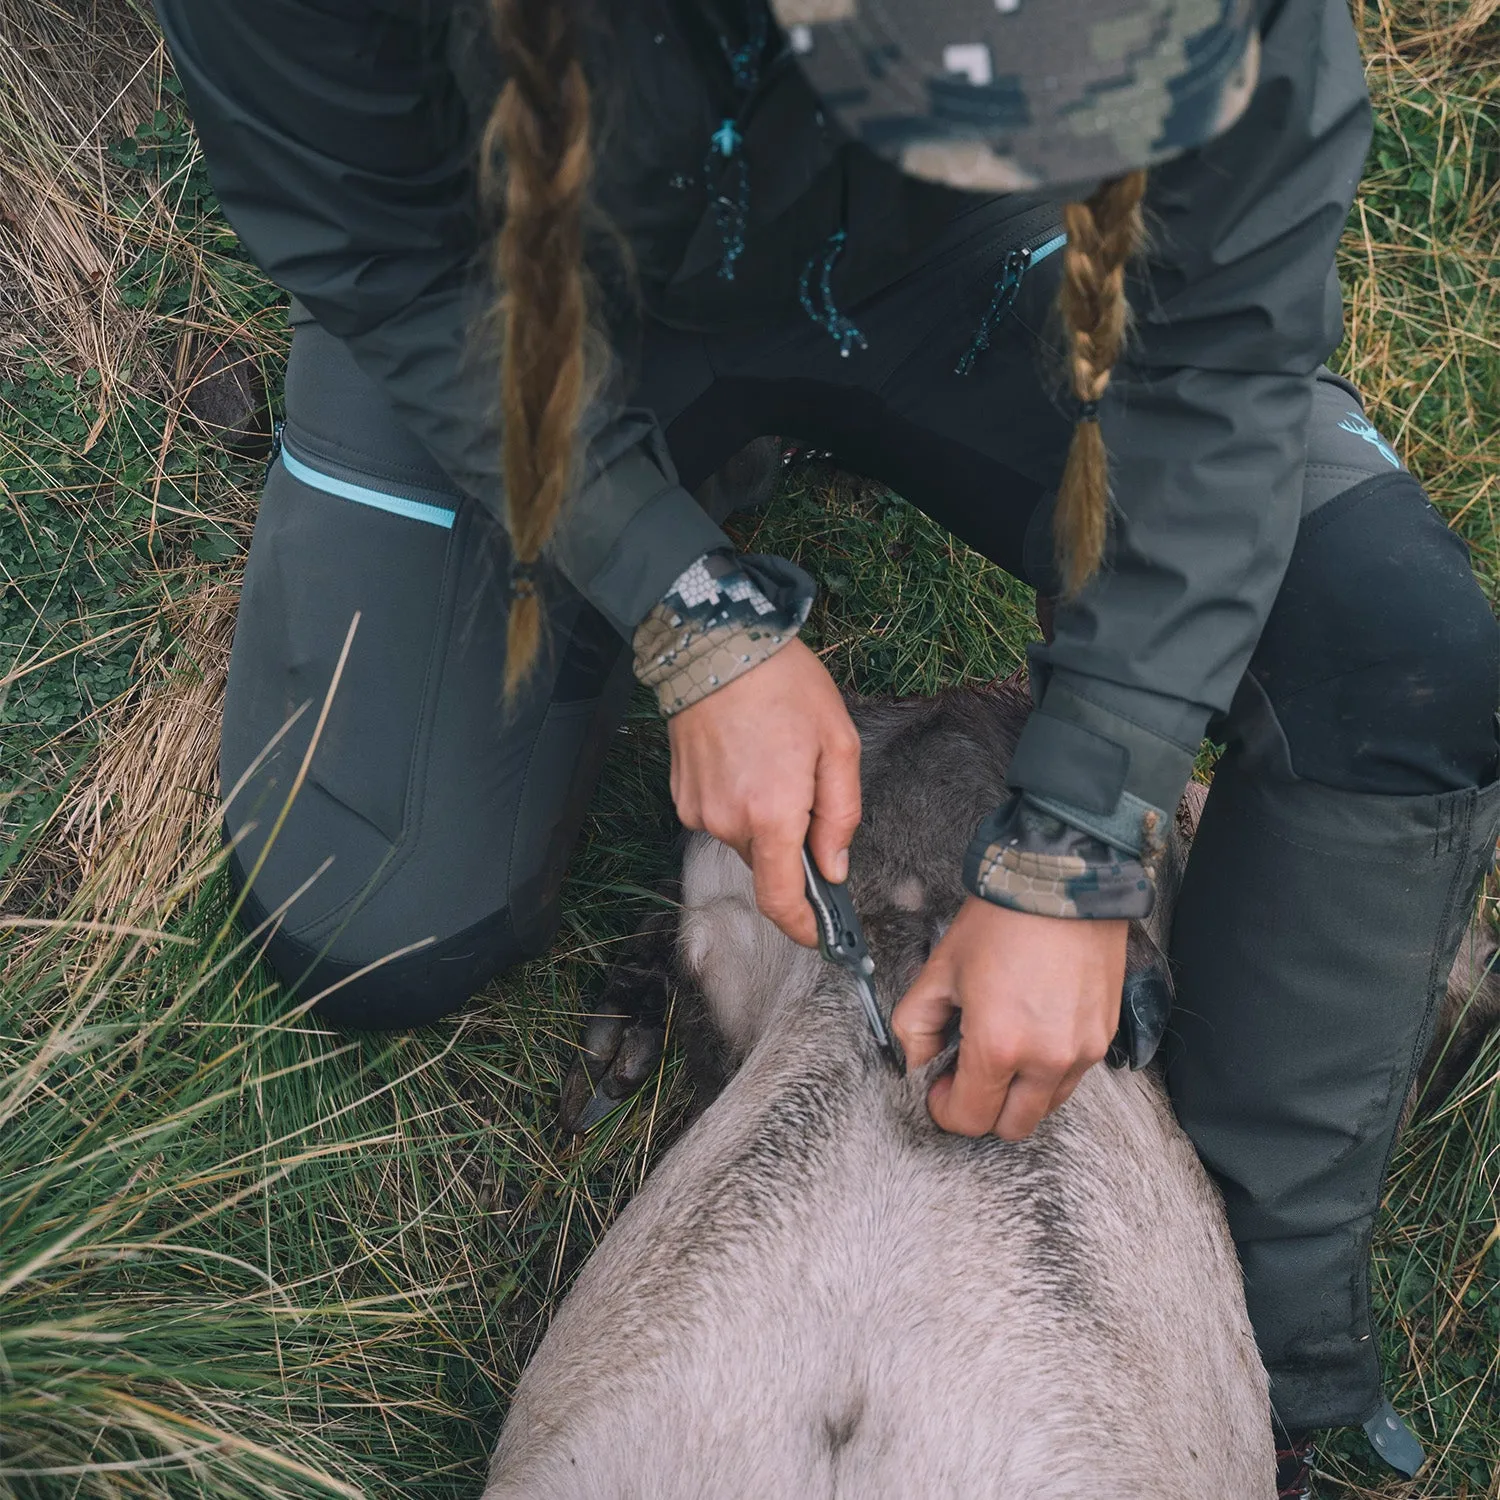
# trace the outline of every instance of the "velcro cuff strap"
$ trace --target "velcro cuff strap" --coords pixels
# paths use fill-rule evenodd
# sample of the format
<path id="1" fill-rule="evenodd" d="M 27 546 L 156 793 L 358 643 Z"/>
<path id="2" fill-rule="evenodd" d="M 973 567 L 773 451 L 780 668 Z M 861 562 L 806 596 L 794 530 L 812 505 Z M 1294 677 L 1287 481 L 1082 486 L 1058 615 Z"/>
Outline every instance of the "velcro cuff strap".
<path id="1" fill-rule="evenodd" d="M 1073 827 L 1092 835 L 1115 849 L 1150 858 L 1158 851 L 1166 826 L 1165 812 L 1126 792 L 1121 793 L 1115 809 L 1109 814 L 1097 814 L 1070 804 L 1026 792 L 1026 799 L 1030 804 Z"/>
<path id="2" fill-rule="evenodd" d="M 1008 785 L 1025 790 L 1033 800 L 1055 800 L 1100 815 L 1113 814 L 1124 789 L 1131 761 L 1126 748 L 1080 725 L 1048 714 L 1044 707 L 1033 713 L 1023 732 L 1007 772 Z"/>
<path id="3" fill-rule="evenodd" d="M 1049 679 L 1040 705 L 1023 730 L 1007 779 L 1037 802 L 1051 804 L 1056 815 L 1079 827 L 1095 827 L 1082 816 L 1110 820 L 1099 824 L 1100 834 L 1120 848 L 1134 845 L 1118 842 L 1122 830 L 1149 810 L 1175 809 L 1192 769 L 1195 747 L 1173 737 L 1171 731 L 1145 727 L 1170 710 L 1173 722 L 1181 722 L 1184 706 L 1142 694 L 1135 714 L 1110 709 L 1079 692 L 1058 672 Z"/>

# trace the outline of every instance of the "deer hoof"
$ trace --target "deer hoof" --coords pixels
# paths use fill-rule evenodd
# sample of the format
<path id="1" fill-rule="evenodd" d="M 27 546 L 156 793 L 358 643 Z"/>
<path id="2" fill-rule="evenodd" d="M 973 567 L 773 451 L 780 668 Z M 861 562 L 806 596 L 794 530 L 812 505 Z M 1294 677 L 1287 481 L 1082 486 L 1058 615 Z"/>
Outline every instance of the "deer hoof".
<path id="1" fill-rule="evenodd" d="M 585 1031 L 579 1056 L 572 1064 L 563 1087 L 559 1113 L 562 1128 L 576 1134 L 584 1133 L 604 1119 L 649 1079 L 659 1063 L 664 1043 L 663 1026 L 625 1015 L 600 1015 L 592 1019 Z"/>

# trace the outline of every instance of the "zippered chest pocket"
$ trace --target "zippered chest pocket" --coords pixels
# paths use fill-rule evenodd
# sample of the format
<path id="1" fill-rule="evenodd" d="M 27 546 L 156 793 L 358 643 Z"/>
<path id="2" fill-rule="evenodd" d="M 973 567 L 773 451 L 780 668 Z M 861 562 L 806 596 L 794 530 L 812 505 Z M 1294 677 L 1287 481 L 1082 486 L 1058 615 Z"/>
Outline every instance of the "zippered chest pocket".
<path id="1" fill-rule="evenodd" d="M 955 367 L 955 373 L 966 376 L 990 346 L 994 330 L 1015 306 L 1028 273 L 1033 267 L 1062 249 L 1068 239 L 1065 233 L 1052 228 L 1028 243 L 1008 251 L 1001 261 L 994 283 L 992 296 L 968 347 Z"/>

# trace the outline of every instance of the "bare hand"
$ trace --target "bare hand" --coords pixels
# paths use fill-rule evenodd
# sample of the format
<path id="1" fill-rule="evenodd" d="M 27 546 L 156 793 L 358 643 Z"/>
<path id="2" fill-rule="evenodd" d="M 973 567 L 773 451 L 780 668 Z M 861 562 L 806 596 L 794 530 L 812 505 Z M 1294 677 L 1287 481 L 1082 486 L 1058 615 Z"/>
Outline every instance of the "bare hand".
<path id="1" fill-rule="evenodd" d="M 834 883 L 847 879 L 849 844 L 860 820 L 859 737 L 833 681 L 815 653 L 794 639 L 768 660 L 669 719 L 672 794 L 680 820 L 689 828 L 704 830 L 736 850 L 753 871 L 758 909 L 795 941 L 809 947 L 817 945 L 816 919 L 806 900 L 801 853 L 807 839 L 820 872 Z"/>
<path id="2" fill-rule="evenodd" d="M 891 1021 L 912 1069 L 926 1064 L 942 1050 L 942 1033 L 955 1009 L 963 1013 L 956 1071 L 935 1081 L 927 1101 L 933 1120 L 944 1129 L 971 1137 L 992 1133 L 1012 1142 L 1028 1136 L 1043 1117 L 1064 1103 L 1088 1068 L 1103 1059 L 1117 1028 L 1125 962 L 1128 922 L 1066 919 L 1017 912 L 970 897 L 895 1010 Z"/>

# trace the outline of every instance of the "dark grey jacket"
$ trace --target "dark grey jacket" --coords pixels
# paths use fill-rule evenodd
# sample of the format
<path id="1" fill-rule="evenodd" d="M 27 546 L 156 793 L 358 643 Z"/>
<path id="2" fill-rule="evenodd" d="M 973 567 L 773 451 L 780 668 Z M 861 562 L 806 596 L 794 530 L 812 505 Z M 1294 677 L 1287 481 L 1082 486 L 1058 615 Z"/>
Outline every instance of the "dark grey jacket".
<path id="1" fill-rule="evenodd" d="M 1210 712 L 1227 708 L 1278 591 L 1298 522 L 1313 372 L 1339 341 L 1342 318 L 1333 258 L 1369 143 L 1369 111 L 1355 37 L 1343 0 L 1262 0 L 1263 64 L 1257 93 L 1242 120 L 1222 138 L 1153 172 L 1148 200 L 1153 247 L 1131 294 L 1138 330 L 1102 414 L 1116 504 L 1112 565 L 1056 617 L 1056 642 L 1034 661 L 1044 694 L 1012 765 L 1013 782 L 1092 828 L 1138 824 L 1140 806 L 1174 807 Z M 500 510 L 493 356 L 473 337 L 490 297 L 474 266 L 482 234 L 473 194 L 474 140 L 496 83 L 470 0 L 156 0 L 224 209 L 252 255 L 380 380 L 405 422 L 465 492 Z M 832 131 L 789 57 L 769 61 L 749 99 L 738 92 L 719 38 L 746 35 L 746 0 L 615 0 L 603 39 L 601 206 L 631 243 L 646 308 L 680 327 L 726 328 L 776 315 L 808 256 L 841 224 L 849 235 L 836 289 L 845 306 L 894 279 L 972 198 L 905 179 Z M 626 635 L 693 559 L 728 540 L 678 484 L 652 413 L 602 399 L 590 413 L 587 483 L 560 528 L 553 555 L 567 577 Z M 716 276 L 719 239 L 703 178 L 706 139 L 725 116 L 739 118 L 757 190 L 740 275 L 728 284 Z"/>

